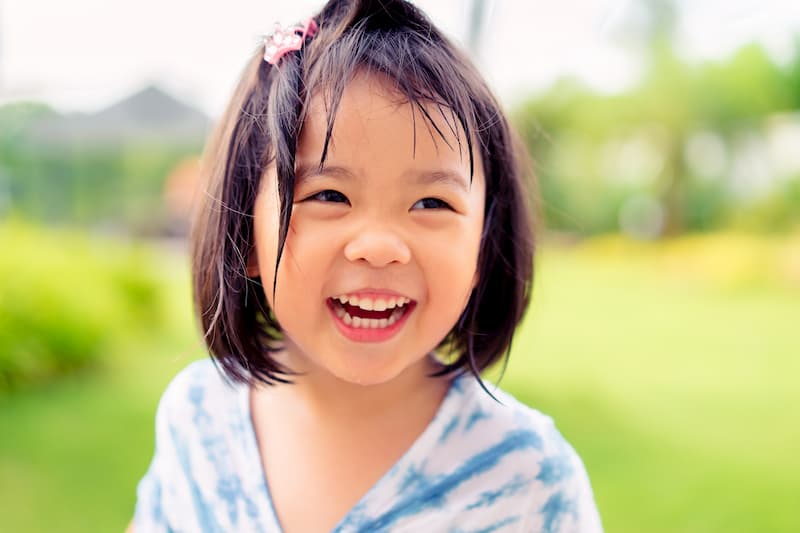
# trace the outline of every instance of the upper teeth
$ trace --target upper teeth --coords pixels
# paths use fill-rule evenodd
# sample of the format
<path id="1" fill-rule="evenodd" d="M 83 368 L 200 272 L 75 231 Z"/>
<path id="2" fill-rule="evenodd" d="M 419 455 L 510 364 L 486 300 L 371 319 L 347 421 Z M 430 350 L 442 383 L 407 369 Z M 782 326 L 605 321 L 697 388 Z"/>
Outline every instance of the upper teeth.
<path id="1" fill-rule="evenodd" d="M 367 297 L 341 295 L 333 298 L 344 304 L 348 303 L 351 305 L 359 307 L 364 310 L 369 310 L 382 311 L 402 306 L 410 302 L 410 298 L 401 297 L 379 298 L 374 299 Z"/>

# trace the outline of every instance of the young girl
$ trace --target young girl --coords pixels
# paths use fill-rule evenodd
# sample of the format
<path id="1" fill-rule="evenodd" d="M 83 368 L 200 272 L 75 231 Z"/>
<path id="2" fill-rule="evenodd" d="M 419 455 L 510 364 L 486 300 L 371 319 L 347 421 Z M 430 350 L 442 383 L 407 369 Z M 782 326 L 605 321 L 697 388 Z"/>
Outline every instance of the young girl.
<path id="1" fill-rule="evenodd" d="M 518 149 L 501 108 L 469 61 L 414 7 L 403 0 L 331 0 L 312 18 L 295 28 L 277 29 L 251 61 L 207 151 L 207 192 L 193 234 L 194 297 L 212 360 L 192 364 L 172 381 L 158 405 L 155 458 L 138 486 L 135 531 L 392 532 L 598 532 L 601 528 L 587 476 L 580 459 L 547 417 L 499 391 L 491 395 L 480 380 L 480 372 L 505 357 L 528 302 L 533 262 L 532 219 Z"/>

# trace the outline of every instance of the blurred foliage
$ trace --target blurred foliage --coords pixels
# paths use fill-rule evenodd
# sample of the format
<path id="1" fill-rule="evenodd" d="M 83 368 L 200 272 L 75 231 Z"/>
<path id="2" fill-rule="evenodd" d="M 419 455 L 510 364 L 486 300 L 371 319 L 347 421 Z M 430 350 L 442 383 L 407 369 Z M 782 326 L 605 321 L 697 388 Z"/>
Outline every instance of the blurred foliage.
<path id="1" fill-rule="evenodd" d="M 115 226 L 129 228 L 146 233 L 154 232 L 166 217 L 162 207 L 163 185 L 169 172 L 182 158 L 198 152 L 198 147 L 151 145 L 144 143 L 119 146 L 73 144 L 62 144 L 43 147 L 25 139 L 6 139 L 0 145 L 0 192 L 4 189 L 9 197 L 10 209 L 26 217 L 49 223 L 65 223 Z"/>
<path id="2" fill-rule="evenodd" d="M 800 291 L 800 230 L 787 235 L 757 235 L 730 231 L 711 234 L 696 234 L 655 242 L 638 241 L 619 235 L 607 235 L 594 238 L 583 243 L 573 252 L 575 256 L 596 264 L 605 260 L 623 258 L 628 262 L 645 266 L 663 279 L 689 286 L 732 292 L 743 290 L 767 288 L 789 292 Z"/>
<path id="3" fill-rule="evenodd" d="M 115 227 L 141 233 L 162 233 L 168 221 L 162 202 L 165 179 L 180 160 L 200 152 L 203 132 L 199 131 L 196 139 L 125 135 L 124 131 L 116 133 L 117 137 L 86 138 L 85 134 L 73 136 L 58 130 L 68 119 L 43 104 L 22 102 L 0 107 L 0 214 L 11 212 L 35 220 L 53 224 L 72 224 Z"/>
<path id="4" fill-rule="evenodd" d="M 746 209 L 742 209 L 731 214 L 729 218 L 731 226 L 745 229 L 750 228 L 755 228 L 773 232 L 780 231 L 797 225 L 800 218 L 800 179 L 794 179 L 786 183 L 762 199 L 752 202 Z"/>
<path id="5" fill-rule="evenodd" d="M 535 159 L 546 221 L 551 228 L 588 234 L 622 230 L 648 237 L 717 228 L 735 222 L 741 227 L 765 231 L 789 230 L 800 221 L 800 204 L 797 193 L 800 181 L 800 164 L 788 169 L 788 175 L 777 175 L 772 167 L 762 171 L 747 166 L 748 144 L 759 144 L 755 157 L 768 158 L 771 117 L 786 115 L 786 122 L 800 131 L 800 39 L 792 63 L 779 67 L 758 44 L 745 46 L 727 61 L 692 65 L 679 58 L 667 40 L 651 40 L 646 73 L 636 86 L 620 94 L 608 95 L 595 92 L 573 79 L 563 79 L 545 93 L 523 103 L 515 111 L 514 120 Z"/>
<path id="6" fill-rule="evenodd" d="M 645 25 L 637 49 L 645 56 L 643 76 L 636 85 L 619 94 L 601 94 L 572 79 L 562 79 L 544 94 L 533 96 L 514 109 L 513 120 L 534 157 L 546 223 L 552 229 L 587 235 L 621 231 L 640 238 L 654 238 L 690 231 L 708 231 L 728 226 L 757 231 L 787 231 L 800 223 L 800 157 L 791 154 L 800 137 L 800 37 L 792 60 L 779 66 L 758 44 L 744 46 L 726 60 L 692 64 L 678 55 L 672 43 L 670 1 L 649 0 L 641 5 L 650 7 L 658 24 Z M 165 180 L 180 161 L 201 151 L 202 131 L 196 137 L 127 135 L 122 123 L 118 138 L 90 140 L 52 127 L 67 120 L 45 105 L 20 102 L 0 108 L 0 216 L 6 211 L 44 222 L 104 226 L 141 234 L 165 233 L 173 222 L 163 207 Z"/>
<path id="7" fill-rule="evenodd" d="M 42 230 L 16 220 L 0 225 L 0 244 L 11 252 L 0 255 L 0 396 L 10 390 L 48 381 L 64 374 L 102 363 L 112 340 L 139 334 L 152 334 L 163 327 L 164 303 L 164 283 L 159 273 L 157 261 L 144 249 L 112 243 L 107 239 L 93 239 L 70 231 Z"/>

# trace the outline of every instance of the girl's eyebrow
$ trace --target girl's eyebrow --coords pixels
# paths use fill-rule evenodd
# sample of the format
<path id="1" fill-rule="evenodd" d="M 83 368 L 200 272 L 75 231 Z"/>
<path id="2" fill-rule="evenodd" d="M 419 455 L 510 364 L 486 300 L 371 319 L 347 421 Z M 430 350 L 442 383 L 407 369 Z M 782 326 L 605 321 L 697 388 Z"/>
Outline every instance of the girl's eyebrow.
<path id="1" fill-rule="evenodd" d="M 460 173 L 447 170 L 437 170 L 435 171 L 412 171 L 409 173 L 415 176 L 415 182 L 419 184 L 442 184 L 468 194 L 470 188 L 467 181 L 464 176 Z"/>
<path id="2" fill-rule="evenodd" d="M 346 167 L 326 165 L 321 166 L 316 164 L 309 164 L 299 163 L 296 165 L 295 176 L 296 182 L 300 183 L 305 181 L 312 180 L 316 177 L 326 176 L 333 177 L 340 177 L 346 180 L 358 179 L 353 172 Z"/>
<path id="3" fill-rule="evenodd" d="M 402 175 L 409 178 L 414 183 L 421 185 L 441 184 L 468 194 L 470 188 L 466 179 L 461 173 L 448 170 L 422 170 L 410 169 Z M 295 172 L 296 183 L 309 182 L 324 176 L 342 179 L 346 181 L 362 181 L 362 177 L 345 166 L 331 165 L 325 165 L 320 171 L 318 165 L 308 165 L 299 163 Z"/>

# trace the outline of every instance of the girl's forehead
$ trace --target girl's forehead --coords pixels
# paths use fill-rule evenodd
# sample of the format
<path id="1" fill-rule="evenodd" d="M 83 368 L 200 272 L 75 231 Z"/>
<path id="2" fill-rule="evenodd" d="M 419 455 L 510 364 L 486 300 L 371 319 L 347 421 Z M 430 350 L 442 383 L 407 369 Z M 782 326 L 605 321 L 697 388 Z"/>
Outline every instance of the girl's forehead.
<path id="1" fill-rule="evenodd" d="M 411 160 L 423 165 L 436 164 L 461 168 L 470 166 L 466 137 L 454 113 L 448 108 L 429 101 L 410 102 L 397 88 L 393 80 L 377 74 L 359 73 L 347 84 L 335 109 L 335 116 L 330 117 L 332 106 L 325 93 L 317 93 L 311 98 L 298 142 L 297 157 L 308 164 L 319 163 L 323 151 L 330 118 L 333 118 L 333 127 L 326 157 L 326 163 L 335 159 L 364 160 L 377 155 L 388 162 L 392 159 Z"/>

